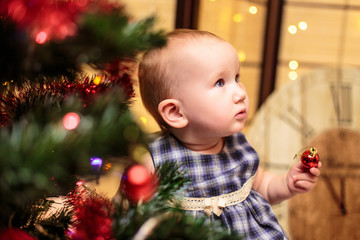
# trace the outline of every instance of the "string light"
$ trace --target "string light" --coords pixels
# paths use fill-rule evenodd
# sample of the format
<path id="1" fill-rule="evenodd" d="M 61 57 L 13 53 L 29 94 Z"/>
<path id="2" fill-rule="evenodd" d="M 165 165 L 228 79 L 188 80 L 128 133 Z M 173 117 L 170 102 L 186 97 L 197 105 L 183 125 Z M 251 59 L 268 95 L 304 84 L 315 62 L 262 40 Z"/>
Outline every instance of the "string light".
<path id="1" fill-rule="evenodd" d="M 112 166 L 112 164 L 111 163 L 107 163 L 104 168 L 105 170 L 109 170 Z"/>
<path id="2" fill-rule="evenodd" d="M 289 33 L 294 34 L 297 32 L 297 27 L 294 25 L 290 25 L 288 28 Z"/>
<path id="3" fill-rule="evenodd" d="M 290 80 L 296 80 L 298 76 L 296 72 L 294 71 L 289 72 L 289 76 L 288 74 Z"/>
<path id="4" fill-rule="evenodd" d="M 93 81 L 93 82 L 95 85 L 99 85 L 100 84 L 102 79 L 100 78 L 102 77 L 96 76 Z"/>
<path id="5" fill-rule="evenodd" d="M 289 62 L 289 68 L 292 70 L 296 70 L 298 67 L 298 62 L 294 60 L 293 60 Z"/>
<path id="6" fill-rule="evenodd" d="M 302 21 L 298 23 L 298 25 L 299 29 L 304 31 L 305 30 L 307 29 L 307 23 L 304 21 Z"/>
<path id="7" fill-rule="evenodd" d="M 249 12 L 252 14 L 256 14 L 257 12 L 257 7 L 255 6 L 250 6 L 249 8 Z"/>
<path id="8" fill-rule="evenodd" d="M 100 158 L 98 157 L 93 157 L 89 160 L 91 160 L 91 164 L 92 166 L 101 167 L 101 166 L 103 162 L 104 161 Z"/>

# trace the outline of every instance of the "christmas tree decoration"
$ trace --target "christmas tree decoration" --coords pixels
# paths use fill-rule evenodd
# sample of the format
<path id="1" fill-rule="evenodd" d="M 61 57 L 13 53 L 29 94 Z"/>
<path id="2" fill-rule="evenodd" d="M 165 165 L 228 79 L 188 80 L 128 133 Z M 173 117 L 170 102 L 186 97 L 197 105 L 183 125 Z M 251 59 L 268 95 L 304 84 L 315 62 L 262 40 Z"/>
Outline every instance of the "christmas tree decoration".
<path id="1" fill-rule="evenodd" d="M 68 239 L 103 239 L 105 240 L 112 239 L 112 215 L 114 208 L 111 200 L 104 196 L 98 194 L 94 191 L 90 190 L 84 186 L 87 184 L 79 184 L 74 191 L 69 193 L 67 197 L 67 201 L 71 206 L 75 213 L 72 222 L 71 228 L 67 230 Z"/>
<path id="2" fill-rule="evenodd" d="M 122 6 L 112 1 L 101 0 L 89 1 L 55 1 L 41 0 L 37 1 L 21 0 L 3 0 L 0 6 L 0 35 L 8 37 L 0 39 L 0 44 L 3 50 L 0 64 L 3 70 L 0 80 L 3 84 L 11 80 L 15 83 L 19 83 L 36 78 L 40 82 L 49 77 L 66 76 L 72 81 L 75 73 L 80 73 L 84 64 L 87 64 L 98 70 L 104 69 L 104 65 L 116 60 L 133 59 L 139 51 L 143 51 L 152 47 L 161 46 L 165 44 L 164 32 L 152 30 L 156 19 L 150 17 L 138 22 L 130 21 L 130 16 L 126 15 Z"/>
<path id="3" fill-rule="evenodd" d="M 137 164 L 128 168 L 125 172 L 122 178 L 122 185 L 120 186 L 121 190 L 125 193 L 125 195 L 130 201 L 134 203 L 145 202 L 151 199 L 157 188 L 158 183 L 156 177 L 149 172 L 144 166 Z"/>
<path id="4" fill-rule="evenodd" d="M 306 168 L 310 168 L 317 167 L 318 164 L 320 159 L 317 149 L 314 147 L 308 147 L 310 148 L 305 148 L 302 150 L 297 154 L 296 154 L 294 158 L 299 159 L 304 167 Z"/>

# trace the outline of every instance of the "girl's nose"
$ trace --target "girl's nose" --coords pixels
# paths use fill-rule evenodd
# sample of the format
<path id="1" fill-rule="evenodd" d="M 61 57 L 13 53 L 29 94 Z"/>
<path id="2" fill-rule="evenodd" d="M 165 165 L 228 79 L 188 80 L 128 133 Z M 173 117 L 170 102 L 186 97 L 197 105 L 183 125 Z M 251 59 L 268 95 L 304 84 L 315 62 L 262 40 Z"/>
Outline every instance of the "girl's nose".
<path id="1" fill-rule="evenodd" d="M 234 103 L 237 103 L 245 101 L 246 97 L 246 93 L 244 89 L 239 86 L 237 86 L 235 92 L 234 90 L 233 99 Z"/>

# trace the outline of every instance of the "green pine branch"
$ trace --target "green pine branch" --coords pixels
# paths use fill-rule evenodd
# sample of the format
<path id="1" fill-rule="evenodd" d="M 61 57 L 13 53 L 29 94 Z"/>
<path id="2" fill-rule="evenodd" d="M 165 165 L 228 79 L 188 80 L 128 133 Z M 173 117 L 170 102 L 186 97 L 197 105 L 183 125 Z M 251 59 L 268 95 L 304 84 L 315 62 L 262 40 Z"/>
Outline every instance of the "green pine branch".
<path id="1" fill-rule="evenodd" d="M 113 89 L 105 94 L 99 95 L 90 106 L 84 108 L 78 98 L 70 97 L 61 105 L 55 104 L 45 107 L 41 104 L 18 121 L 13 123 L 11 127 L 0 128 L 0 205 L 1 209 L 0 213 L 1 225 L 6 227 L 13 212 L 27 204 L 43 197 L 63 195 L 72 189 L 79 177 L 85 177 L 100 174 L 90 166 L 90 158 L 96 156 L 105 160 L 110 157 L 126 156 L 131 157 L 133 147 L 137 144 L 142 144 L 143 133 L 134 121 L 120 90 Z M 67 130 L 63 127 L 62 120 L 67 112 L 77 112 L 80 116 L 80 124 L 75 130 Z"/>

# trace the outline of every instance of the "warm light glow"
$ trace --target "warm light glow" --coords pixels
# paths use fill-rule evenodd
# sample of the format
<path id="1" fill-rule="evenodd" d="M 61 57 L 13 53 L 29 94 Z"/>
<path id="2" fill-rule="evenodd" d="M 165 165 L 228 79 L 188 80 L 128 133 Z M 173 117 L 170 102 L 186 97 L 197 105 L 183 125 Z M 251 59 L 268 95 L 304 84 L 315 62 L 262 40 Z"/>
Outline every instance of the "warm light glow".
<path id="1" fill-rule="evenodd" d="M 101 77 L 97 76 L 96 76 L 93 81 L 93 82 L 95 85 L 99 85 L 101 82 Z"/>
<path id="2" fill-rule="evenodd" d="M 289 76 L 288 74 L 290 80 L 296 80 L 298 76 L 296 72 L 294 71 L 289 72 Z"/>
<path id="3" fill-rule="evenodd" d="M 39 32 L 36 36 L 35 40 L 38 44 L 42 44 L 46 42 L 47 38 L 47 33 L 43 31 Z"/>
<path id="4" fill-rule="evenodd" d="M 140 165 L 134 165 L 128 170 L 127 174 L 128 182 L 132 184 L 133 185 L 142 185 L 149 181 L 150 177 L 150 175 L 146 168 L 144 166 Z"/>
<path id="5" fill-rule="evenodd" d="M 294 70 L 298 68 L 298 62 L 294 60 L 293 60 L 289 62 L 289 68 L 292 70 Z"/>
<path id="6" fill-rule="evenodd" d="M 307 23 L 303 21 L 299 22 L 298 25 L 299 29 L 304 30 L 308 29 L 307 28 Z"/>
<path id="7" fill-rule="evenodd" d="M 72 130 L 76 128 L 79 124 L 80 122 L 80 118 L 78 114 L 73 112 L 71 112 L 66 114 L 65 114 L 63 118 L 63 124 L 64 128 L 68 130 Z"/>
<path id="8" fill-rule="evenodd" d="M 107 163 L 104 168 L 105 170 L 109 170 L 112 166 L 112 164 L 111 163 Z"/>
<path id="9" fill-rule="evenodd" d="M 210 0 L 210 2 L 215 2 L 217 0 Z"/>
<path id="10" fill-rule="evenodd" d="M 294 34 L 297 32 L 297 27 L 294 25 L 290 25 L 288 28 L 289 33 Z"/>
<path id="11" fill-rule="evenodd" d="M 256 14 L 257 12 L 257 7 L 253 6 L 250 6 L 249 11 L 251 14 Z"/>
<path id="12" fill-rule="evenodd" d="M 246 60 L 246 56 L 245 52 L 241 51 L 239 52 L 238 53 L 239 61 L 242 62 L 244 62 Z"/>
<path id="13" fill-rule="evenodd" d="M 238 23 L 242 21 L 243 19 L 243 18 L 242 14 L 238 13 L 239 14 L 235 14 L 233 17 L 233 21 Z"/>

